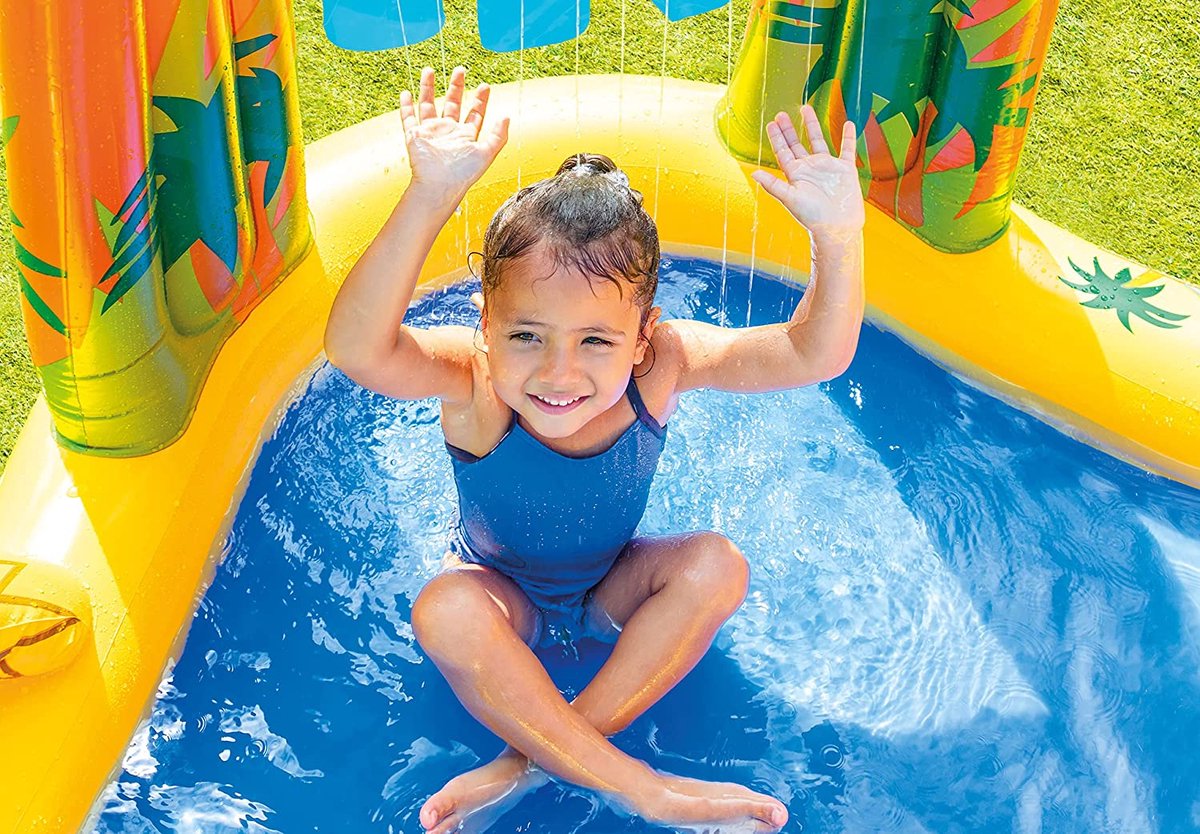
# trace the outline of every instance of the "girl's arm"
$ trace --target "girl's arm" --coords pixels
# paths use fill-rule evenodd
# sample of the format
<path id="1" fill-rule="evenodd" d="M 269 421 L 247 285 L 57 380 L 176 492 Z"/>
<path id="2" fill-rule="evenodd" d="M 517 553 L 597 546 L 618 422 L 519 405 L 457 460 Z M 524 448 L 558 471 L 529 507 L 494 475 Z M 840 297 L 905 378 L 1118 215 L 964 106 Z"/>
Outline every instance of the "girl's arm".
<path id="1" fill-rule="evenodd" d="M 846 370 L 855 352 L 864 309 L 862 226 L 866 217 L 854 161 L 855 129 L 851 122 L 844 126 L 840 156 L 830 156 L 812 108 L 805 106 L 802 111 L 813 152 L 805 151 L 788 116 L 781 112 L 766 128 L 786 181 L 762 170 L 753 172 L 754 179 L 776 198 L 809 230 L 812 247 L 812 268 L 809 286 L 789 321 L 765 326 L 729 329 L 692 321 L 665 322 L 658 335 L 678 364 L 677 391 L 704 388 L 749 392 L 794 388 L 836 377 Z"/>
<path id="2" fill-rule="evenodd" d="M 481 84 L 465 113 L 461 111 L 466 71 L 461 67 L 454 69 L 440 118 L 434 103 L 435 74 L 428 66 L 422 73 L 419 99 L 415 104 L 408 90 L 401 93 L 401 112 L 412 175 L 411 182 L 382 229 L 347 276 L 333 304 L 325 334 L 325 350 L 330 361 L 362 386 L 403 400 L 435 396 L 451 402 L 463 402 L 471 396 L 471 330 L 462 327 L 412 328 L 402 324 L 422 266 L 436 237 L 470 187 L 485 172 L 507 140 L 508 118 L 499 120 L 486 132 L 480 132 L 490 91 Z"/>

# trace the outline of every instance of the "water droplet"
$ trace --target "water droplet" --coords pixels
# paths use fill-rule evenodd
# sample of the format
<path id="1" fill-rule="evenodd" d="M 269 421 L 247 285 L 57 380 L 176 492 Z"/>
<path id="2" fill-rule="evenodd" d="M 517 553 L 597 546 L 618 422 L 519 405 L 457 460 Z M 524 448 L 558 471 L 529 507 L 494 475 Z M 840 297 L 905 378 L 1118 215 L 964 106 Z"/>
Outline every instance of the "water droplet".
<path id="1" fill-rule="evenodd" d="M 836 745 L 828 744 L 823 747 L 821 751 L 821 757 L 823 762 L 827 767 L 834 768 L 841 768 L 844 762 L 844 754 Z"/>

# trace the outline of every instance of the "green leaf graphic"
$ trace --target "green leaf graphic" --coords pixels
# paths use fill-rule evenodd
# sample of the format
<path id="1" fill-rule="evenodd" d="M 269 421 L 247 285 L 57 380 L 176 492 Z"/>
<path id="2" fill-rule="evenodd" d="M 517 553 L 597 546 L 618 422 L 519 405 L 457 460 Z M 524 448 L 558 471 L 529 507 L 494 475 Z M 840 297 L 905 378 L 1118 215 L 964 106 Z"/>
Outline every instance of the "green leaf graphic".
<path id="1" fill-rule="evenodd" d="M 37 293 L 24 276 L 20 274 L 19 279 L 21 292 L 32 308 L 45 323 L 61 335 L 66 335 L 66 326 L 62 321 Z"/>
<path id="2" fill-rule="evenodd" d="M 0 150 L 3 150 L 10 140 L 15 131 L 20 118 L 18 115 L 13 115 L 3 119 L 0 123 Z"/>
<path id="3" fill-rule="evenodd" d="M 1161 292 L 1165 285 L 1126 287 L 1132 276 L 1128 268 L 1124 268 L 1111 277 L 1106 274 L 1099 263 L 1098 258 L 1094 258 L 1094 273 L 1090 273 L 1069 260 L 1069 265 L 1086 283 L 1078 284 L 1059 276 L 1061 281 L 1076 290 L 1095 297 L 1079 303 L 1090 309 L 1114 309 L 1123 326 L 1132 333 L 1129 317 L 1134 315 L 1158 327 L 1172 329 L 1177 328 L 1181 325 L 1169 323 L 1185 320 L 1190 316 L 1172 312 L 1156 306 L 1144 300 Z"/>

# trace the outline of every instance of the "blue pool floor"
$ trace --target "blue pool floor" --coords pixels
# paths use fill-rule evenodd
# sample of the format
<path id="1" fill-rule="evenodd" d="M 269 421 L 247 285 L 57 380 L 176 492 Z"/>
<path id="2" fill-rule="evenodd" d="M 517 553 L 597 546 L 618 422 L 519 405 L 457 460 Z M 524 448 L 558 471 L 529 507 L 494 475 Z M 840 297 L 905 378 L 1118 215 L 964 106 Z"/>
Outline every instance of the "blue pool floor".
<path id="1" fill-rule="evenodd" d="M 751 593 L 692 674 L 613 742 L 659 769 L 700 778 L 738 781 L 780 797 L 792 813 L 786 832 L 1182 832 L 1200 829 L 1200 494 L 1088 448 L 948 374 L 888 333 L 867 326 L 851 369 L 832 383 L 768 395 L 687 394 L 674 418 L 642 533 L 718 529 L 739 544 L 753 566 Z M 502 744 L 466 713 L 412 638 L 409 609 L 422 584 L 436 572 L 454 516 L 454 490 L 433 401 L 402 403 L 367 392 L 324 365 L 261 452 L 225 548 L 226 557 L 197 612 L 182 656 L 165 677 L 151 717 L 137 734 L 104 801 L 97 832 L 420 832 L 416 811 L 447 779 L 494 756 Z M 658 300 L 668 315 L 739 325 L 784 320 L 800 296 L 795 287 L 702 260 L 666 258 Z M 490 830 L 498 832 L 660 831 L 619 815 L 584 791 L 552 783 L 523 800 Z M 603 661 L 607 647 L 585 641 L 541 652 L 564 692 L 578 692 Z M 426 297 L 409 315 L 417 323 L 475 323 L 466 285 Z"/>

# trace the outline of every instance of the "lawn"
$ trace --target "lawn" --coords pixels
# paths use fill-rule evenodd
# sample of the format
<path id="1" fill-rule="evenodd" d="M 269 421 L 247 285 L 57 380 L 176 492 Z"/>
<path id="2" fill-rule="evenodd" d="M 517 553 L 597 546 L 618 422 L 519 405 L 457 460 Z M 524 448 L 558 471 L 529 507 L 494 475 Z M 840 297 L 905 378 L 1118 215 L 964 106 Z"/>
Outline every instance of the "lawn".
<path id="1" fill-rule="evenodd" d="M 1122 2 L 1115 0 L 1062 0 L 1018 182 L 1016 199 L 1043 217 L 1105 247 L 1200 284 L 1200 84 L 1200 21 L 1181 0 Z M 737 0 L 727 9 L 668 25 L 649 0 L 592 0 L 591 26 L 577 42 L 512 54 L 490 54 L 479 45 L 474 22 L 475 2 L 445 0 L 448 22 L 442 35 L 409 50 L 364 54 L 345 52 L 328 43 L 322 31 L 320 0 L 295 0 L 301 103 L 306 138 L 310 141 L 394 107 L 401 88 L 414 86 L 416 70 L 428 63 L 441 71 L 462 62 L 474 77 L 494 83 L 544 75 L 610 72 L 659 74 L 724 83 L 742 38 L 750 0 Z M 17 271 L 10 246 L 0 254 L 0 472 L 37 393 L 38 381 L 25 348 L 18 301 Z M 5 166 L 0 158 L 0 238 L 9 234 Z"/>

